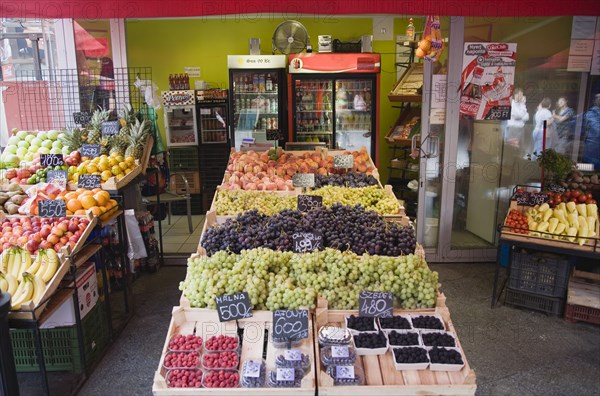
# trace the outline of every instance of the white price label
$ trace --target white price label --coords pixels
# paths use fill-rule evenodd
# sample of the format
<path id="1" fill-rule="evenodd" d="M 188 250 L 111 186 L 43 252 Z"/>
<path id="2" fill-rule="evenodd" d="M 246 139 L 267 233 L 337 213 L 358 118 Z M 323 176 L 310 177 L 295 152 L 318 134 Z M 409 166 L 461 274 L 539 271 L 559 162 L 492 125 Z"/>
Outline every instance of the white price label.
<path id="1" fill-rule="evenodd" d="M 276 375 L 277 381 L 294 381 L 295 377 L 295 369 L 293 368 L 277 368 L 277 372 Z"/>
<path id="2" fill-rule="evenodd" d="M 301 359 L 301 353 L 299 350 L 295 349 L 290 349 L 292 350 L 286 350 L 284 353 L 285 360 L 292 361 L 300 361 Z"/>
<path id="3" fill-rule="evenodd" d="M 346 346 L 332 346 L 331 350 L 332 354 L 332 357 L 337 358 L 348 358 L 349 356 L 349 348 Z"/>
<path id="4" fill-rule="evenodd" d="M 260 377 L 261 361 L 247 360 L 244 366 L 243 375 L 245 377 L 256 378 Z"/>
<path id="5" fill-rule="evenodd" d="M 355 366 L 336 366 L 336 378 L 341 379 L 353 379 L 355 378 L 354 367 Z"/>

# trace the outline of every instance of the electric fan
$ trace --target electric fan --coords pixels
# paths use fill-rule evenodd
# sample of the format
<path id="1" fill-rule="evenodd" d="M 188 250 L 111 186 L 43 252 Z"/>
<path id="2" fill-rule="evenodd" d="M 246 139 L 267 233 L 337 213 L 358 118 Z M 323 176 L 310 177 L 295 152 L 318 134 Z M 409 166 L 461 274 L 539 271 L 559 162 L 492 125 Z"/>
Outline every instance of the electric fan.
<path id="1" fill-rule="evenodd" d="M 272 44 L 273 54 L 277 50 L 283 54 L 298 53 L 302 52 L 309 44 L 309 36 L 307 30 L 300 22 L 293 20 L 289 20 L 281 23 L 277 26 L 273 35 Z"/>

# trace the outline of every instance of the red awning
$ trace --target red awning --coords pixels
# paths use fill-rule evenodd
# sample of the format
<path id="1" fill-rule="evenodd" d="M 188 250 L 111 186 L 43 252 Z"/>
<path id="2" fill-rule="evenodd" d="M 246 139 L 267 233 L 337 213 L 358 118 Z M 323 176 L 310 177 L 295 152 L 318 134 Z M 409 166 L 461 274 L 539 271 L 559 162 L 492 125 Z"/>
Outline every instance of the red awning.
<path id="1" fill-rule="evenodd" d="M 509 17 L 532 16 L 566 16 L 585 15 L 600 16 L 600 0 L 497 0 L 493 1 L 483 0 L 302 0 L 283 1 L 279 0 L 212 0 L 206 1 L 188 0 L 105 0 L 96 2 L 85 0 L 26 0 L 14 1 L 0 0 L 0 18 L 43 18 L 47 19 L 66 18 L 104 19 L 109 18 L 141 18 L 209 16 L 240 14 L 251 14 L 255 17 L 281 14 L 288 15 L 290 19 L 304 16 L 319 15 L 324 17 L 338 15 L 371 15 L 376 14 L 466 16 Z"/>

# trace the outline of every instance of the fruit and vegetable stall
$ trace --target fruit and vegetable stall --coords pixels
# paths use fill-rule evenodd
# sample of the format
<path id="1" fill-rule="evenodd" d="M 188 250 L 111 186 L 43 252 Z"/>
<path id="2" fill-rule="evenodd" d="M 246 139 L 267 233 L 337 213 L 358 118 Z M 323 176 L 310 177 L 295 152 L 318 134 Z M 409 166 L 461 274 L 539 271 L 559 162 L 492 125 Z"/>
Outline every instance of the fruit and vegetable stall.
<path id="1" fill-rule="evenodd" d="M 265 153 L 232 151 L 224 178 L 207 213 L 197 252 L 189 257 L 186 277 L 180 284 L 182 294 L 179 306 L 173 308 L 172 317 L 153 385 L 154 395 L 176 395 L 210 393 L 259 395 L 268 394 L 333 394 L 475 394 L 476 381 L 460 343 L 438 282 L 438 274 L 428 267 L 422 247 L 416 241 L 414 228 L 389 186 L 381 186 L 377 170 L 365 150 L 286 152 L 280 149 L 271 149 Z"/>

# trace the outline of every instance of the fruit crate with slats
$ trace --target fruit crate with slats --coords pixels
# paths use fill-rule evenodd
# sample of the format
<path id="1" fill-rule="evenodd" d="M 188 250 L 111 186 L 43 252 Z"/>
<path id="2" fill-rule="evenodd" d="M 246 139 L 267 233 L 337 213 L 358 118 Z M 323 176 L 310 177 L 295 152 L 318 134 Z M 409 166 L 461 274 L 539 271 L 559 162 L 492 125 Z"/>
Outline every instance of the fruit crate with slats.
<path id="1" fill-rule="evenodd" d="M 580 321 L 596 324 L 600 324 L 600 274 L 575 270 L 569 282 L 567 299 L 567 303 L 565 311 L 565 320 L 572 323 Z"/>

